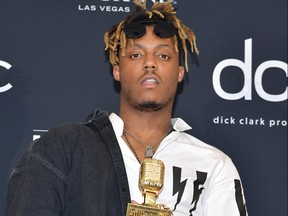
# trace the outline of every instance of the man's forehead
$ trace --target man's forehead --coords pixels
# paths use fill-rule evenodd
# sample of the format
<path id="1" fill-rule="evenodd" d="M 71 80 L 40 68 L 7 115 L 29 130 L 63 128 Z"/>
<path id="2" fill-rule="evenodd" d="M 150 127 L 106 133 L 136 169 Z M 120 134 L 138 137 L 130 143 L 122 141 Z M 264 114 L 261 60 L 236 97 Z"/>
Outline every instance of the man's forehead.
<path id="1" fill-rule="evenodd" d="M 135 41 L 137 42 L 131 42 L 127 44 L 126 49 L 138 48 L 141 49 L 154 48 L 158 49 L 163 48 L 173 49 L 174 51 L 174 47 L 173 44 L 167 43 L 154 43 L 148 44 L 150 43 L 143 43 L 139 42 Z"/>

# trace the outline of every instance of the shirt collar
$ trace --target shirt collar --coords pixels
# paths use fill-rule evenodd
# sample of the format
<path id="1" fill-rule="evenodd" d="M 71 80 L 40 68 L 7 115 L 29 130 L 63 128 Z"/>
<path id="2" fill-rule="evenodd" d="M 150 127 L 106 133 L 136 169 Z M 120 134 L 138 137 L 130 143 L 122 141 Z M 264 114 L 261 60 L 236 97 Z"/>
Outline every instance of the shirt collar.
<path id="1" fill-rule="evenodd" d="M 116 114 L 115 113 L 111 113 L 109 117 L 110 120 L 112 124 L 114 130 L 117 137 L 122 136 L 124 127 L 124 123 L 122 119 Z M 175 131 L 179 131 L 180 132 L 192 129 L 185 121 L 180 118 L 172 118 L 171 121 L 172 126 Z"/>
<path id="2" fill-rule="evenodd" d="M 177 131 L 181 132 L 192 129 L 192 127 L 188 125 L 185 121 L 180 118 L 172 118 L 171 121 L 172 126 L 173 124 L 173 129 Z"/>

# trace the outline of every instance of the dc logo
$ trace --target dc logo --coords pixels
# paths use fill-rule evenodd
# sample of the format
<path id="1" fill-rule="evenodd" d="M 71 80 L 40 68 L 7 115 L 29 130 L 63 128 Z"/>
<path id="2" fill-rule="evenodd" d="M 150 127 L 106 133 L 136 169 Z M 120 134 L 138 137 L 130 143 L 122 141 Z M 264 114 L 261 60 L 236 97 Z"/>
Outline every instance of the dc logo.
<path id="1" fill-rule="evenodd" d="M 1 86 L 0 87 L 0 93 L 5 92 L 12 88 L 12 85 L 9 83 L 5 84 L 7 85 Z M 0 60 L 0 67 L 4 67 L 7 71 L 8 70 L 13 66 L 8 63 L 4 61 Z"/>
<path id="2" fill-rule="evenodd" d="M 252 100 L 252 88 L 253 82 L 252 84 L 253 79 L 252 74 L 252 38 L 245 40 L 245 47 L 244 62 L 237 59 L 226 59 L 218 63 L 215 68 L 213 74 L 213 86 L 216 93 L 222 98 L 228 100 L 238 100 L 242 98 L 246 100 Z M 269 60 L 260 64 L 257 68 L 255 72 L 254 79 L 254 86 L 257 93 L 261 98 L 267 101 L 274 102 L 279 102 L 287 100 L 288 95 L 287 86 L 284 92 L 280 94 L 272 94 L 266 91 L 263 87 L 262 78 L 265 71 L 270 68 L 277 68 L 282 70 L 288 77 L 287 67 L 287 63 L 281 61 L 275 60 Z M 221 85 L 221 79 L 220 81 L 221 74 L 224 68 L 232 66 L 237 67 L 241 69 L 243 73 L 244 77 L 244 82 L 243 87 L 241 91 L 236 93 L 231 93 L 224 91 Z"/>

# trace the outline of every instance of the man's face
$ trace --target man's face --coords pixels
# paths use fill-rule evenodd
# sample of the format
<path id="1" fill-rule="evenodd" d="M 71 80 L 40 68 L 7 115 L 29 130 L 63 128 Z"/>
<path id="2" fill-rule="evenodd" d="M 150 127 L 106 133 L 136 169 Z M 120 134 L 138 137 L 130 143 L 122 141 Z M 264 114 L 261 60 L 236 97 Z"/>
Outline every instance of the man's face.
<path id="1" fill-rule="evenodd" d="M 146 27 L 146 34 L 142 37 L 138 39 L 134 39 L 134 43 L 128 40 L 125 56 L 120 56 L 120 64 L 113 67 L 113 75 L 115 79 L 121 83 L 121 103 L 143 111 L 153 111 L 160 110 L 165 107 L 168 106 L 172 107 L 177 87 L 178 82 L 181 82 L 184 74 L 184 68 L 179 65 L 179 54 L 175 51 L 173 39 L 171 38 L 165 38 L 165 39 L 157 37 L 153 32 L 153 27 L 151 26 Z"/>

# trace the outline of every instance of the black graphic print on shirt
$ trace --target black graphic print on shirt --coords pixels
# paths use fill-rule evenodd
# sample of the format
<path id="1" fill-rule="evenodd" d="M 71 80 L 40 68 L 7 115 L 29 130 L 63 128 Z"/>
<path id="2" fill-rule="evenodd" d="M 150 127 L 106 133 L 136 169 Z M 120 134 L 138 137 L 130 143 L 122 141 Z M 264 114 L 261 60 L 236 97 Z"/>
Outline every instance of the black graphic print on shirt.
<path id="1" fill-rule="evenodd" d="M 240 214 L 240 216 L 246 216 L 246 207 L 244 203 L 243 198 L 242 188 L 240 180 L 236 179 L 234 180 L 235 186 L 235 196 L 237 204 Z"/>
<path id="2" fill-rule="evenodd" d="M 192 216 L 197 207 L 197 205 L 203 190 L 204 190 L 204 186 L 203 186 L 207 179 L 207 173 L 205 172 L 196 171 L 196 179 L 193 183 L 193 191 L 190 192 L 194 195 L 191 198 L 191 207 L 187 215 Z M 173 209 L 173 212 L 177 210 L 177 207 L 179 203 L 180 203 L 186 188 L 189 188 L 187 184 L 189 178 L 185 178 L 187 179 L 181 181 L 181 178 L 182 168 L 174 166 L 173 167 L 173 195 L 174 197 L 177 193 L 177 199 Z M 234 180 L 235 192 L 235 201 L 237 204 L 238 210 L 240 214 L 240 216 L 247 216 L 246 206 L 245 206 L 243 193 L 242 190 L 242 186 L 240 180 L 236 179 Z"/>
<path id="3" fill-rule="evenodd" d="M 173 196 L 177 193 L 178 193 L 177 200 L 175 205 L 173 211 L 175 211 L 182 198 L 187 182 L 187 178 L 183 181 L 181 181 L 181 176 L 182 168 L 173 166 Z M 191 208 L 189 212 L 190 214 L 190 216 L 194 216 L 192 214 L 192 212 L 196 210 L 196 207 L 203 189 L 205 188 L 200 185 L 203 185 L 205 182 L 207 177 L 207 173 L 196 171 L 197 178 L 193 183 L 194 187 L 194 191 L 190 194 L 193 194 L 193 198 L 191 198 Z"/>

